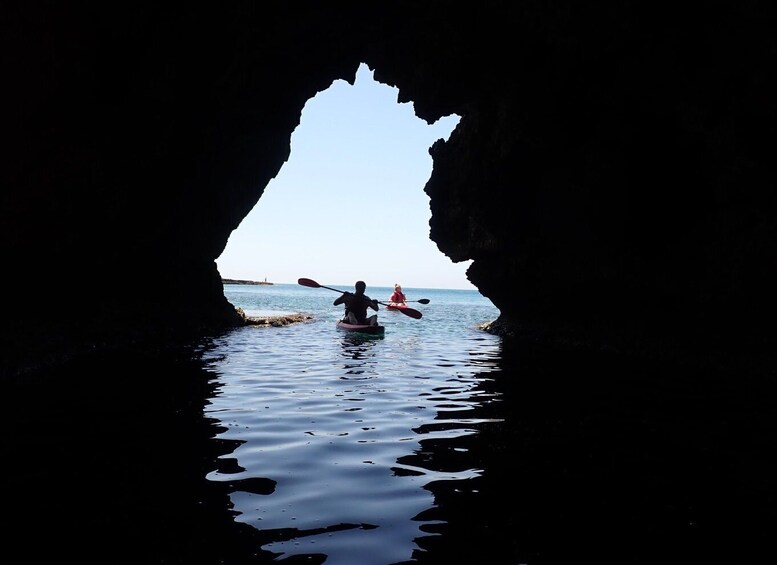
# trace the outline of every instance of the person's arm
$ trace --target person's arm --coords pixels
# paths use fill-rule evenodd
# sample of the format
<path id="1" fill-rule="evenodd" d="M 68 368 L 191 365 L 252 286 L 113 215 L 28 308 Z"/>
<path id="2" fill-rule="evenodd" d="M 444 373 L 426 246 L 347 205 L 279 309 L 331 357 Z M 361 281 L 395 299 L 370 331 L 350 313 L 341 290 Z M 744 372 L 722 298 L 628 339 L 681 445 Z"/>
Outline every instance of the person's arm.
<path id="1" fill-rule="evenodd" d="M 334 300 L 333 305 L 338 305 L 343 303 L 346 301 L 346 297 L 350 295 L 352 293 L 348 292 L 344 292 L 343 294 Z"/>
<path id="2" fill-rule="evenodd" d="M 365 295 L 365 297 L 368 302 L 369 307 L 376 311 L 380 310 L 379 309 L 378 307 L 378 303 L 377 299 L 371 299 Z"/>

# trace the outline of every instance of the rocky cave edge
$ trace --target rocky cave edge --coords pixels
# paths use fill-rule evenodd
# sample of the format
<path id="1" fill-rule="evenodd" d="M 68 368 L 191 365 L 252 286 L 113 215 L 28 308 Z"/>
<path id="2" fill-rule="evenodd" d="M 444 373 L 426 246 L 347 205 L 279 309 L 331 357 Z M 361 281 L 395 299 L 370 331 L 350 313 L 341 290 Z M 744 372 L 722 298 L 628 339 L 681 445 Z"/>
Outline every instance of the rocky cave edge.
<path id="1" fill-rule="evenodd" d="M 353 84 L 358 66 L 366 62 L 378 81 L 399 88 L 398 102 L 413 102 L 416 115 L 430 123 L 448 114 L 462 117 L 450 140 L 432 146 L 433 174 L 424 189 L 431 200 L 430 237 L 453 262 L 473 260 L 467 277 L 501 312 L 490 330 L 518 340 L 555 347 L 582 347 L 774 373 L 777 254 L 775 172 L 774 3 L 721 1 L 712 5 L 663 8 L 661 3 L 491 2 L 230 2 L 215 9 L 206 4 L 173 7 L 142 1 L 126 5 L 10 2 L 2 19 L 5 93 L 1 240 L 8 275 L 2 373 L 14 376 L 66 359 L 74 354 L 133 343 L 158 343 L 245 323 L 226 299 L 215 263 L 233 230 L 260 200 L 263 189 L 289 158 L 291 137 L 306 102 L 340 78 Z"/>

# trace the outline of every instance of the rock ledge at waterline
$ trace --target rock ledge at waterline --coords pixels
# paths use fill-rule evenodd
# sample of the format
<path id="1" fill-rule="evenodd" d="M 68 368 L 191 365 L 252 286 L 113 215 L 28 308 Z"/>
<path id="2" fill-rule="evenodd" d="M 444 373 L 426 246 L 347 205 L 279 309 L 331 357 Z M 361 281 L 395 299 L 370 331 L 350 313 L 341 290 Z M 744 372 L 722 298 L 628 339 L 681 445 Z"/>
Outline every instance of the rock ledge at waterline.
<path id="1" fill-rule="evenodd" d="M 286 326 L 294 323 L 305 322 L 312 320 L 313 316 L 308 314 L 300 313 L 285 314 L 262 316 L 247 316 L 243 310 L 238 308 L 238 313 L 243 319 L 246 325 L 260 326 L 265 327 L 275 327 Z"/>

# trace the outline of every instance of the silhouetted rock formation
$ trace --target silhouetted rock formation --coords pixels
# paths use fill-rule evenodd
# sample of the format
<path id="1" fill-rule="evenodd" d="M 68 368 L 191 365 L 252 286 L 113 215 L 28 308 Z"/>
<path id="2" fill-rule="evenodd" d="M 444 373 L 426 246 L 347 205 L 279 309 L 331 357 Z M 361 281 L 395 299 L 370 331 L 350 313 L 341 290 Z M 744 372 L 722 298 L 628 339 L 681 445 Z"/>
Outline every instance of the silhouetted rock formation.
<path id="1" fill-rule="evenodd" d="M 467 276 L 502 312 L 492 331 L 553 345 L 599 348 L 770 370 L 774 344 L 777 193 L 775 183 L 774 3 L 762 1 L 662 8 L 654 3 L 412 2 L 316 2 L 274 1 L 164 7 L 146 1 L 127 5 L 10 2 L 0 24 L 5 42 L 1 242 L 10 282 L 5 310 L 3 369 L 8 374 L 123 341 L 172 339 L 243 322 L 225 298 L 214 260 L 290 154 L 290 138 L 305 102 L 339 78 L 353 83 L 359 64 L 366 61 L 379 81 L 399 88 L 399 102 L 413 102 L 417 115 L 430 123 L 452 113 L 462 118 L 448 141 L 433 145 L 434 171 L 425 189 L 432 201 L 431 238 L 452 261 L 474 260 Z"/>

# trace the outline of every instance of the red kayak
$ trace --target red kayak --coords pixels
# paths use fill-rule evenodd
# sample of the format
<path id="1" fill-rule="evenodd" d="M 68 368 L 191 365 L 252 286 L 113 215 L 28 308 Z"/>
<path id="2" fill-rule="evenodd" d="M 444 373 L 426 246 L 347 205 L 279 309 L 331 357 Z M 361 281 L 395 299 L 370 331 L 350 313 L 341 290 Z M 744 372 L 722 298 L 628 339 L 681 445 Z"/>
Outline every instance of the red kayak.
<path id="1" fill-rule="evenodd" d="M 385 304 L 386 309 L 388 310 L 399 311 L 407 308 L 409 307 L 405 304 L 393 303 L 387 303 L 389 304 Z"/>
<path id="2" fill-rule="evenodd" d="M 368 324 L 351 324 L 341 321 L 337 321 L 336 327 L 341 330 L 356 333 L 374 335 L 383 335 L 385 331 L 385 327 L 381 325 L 372 326 Z"/>

